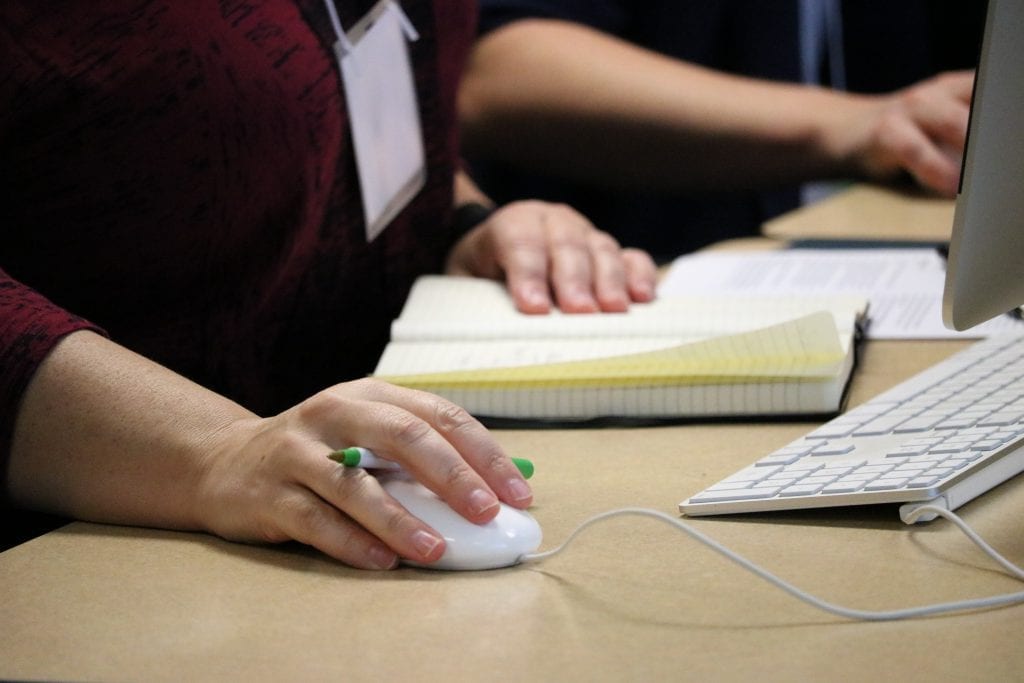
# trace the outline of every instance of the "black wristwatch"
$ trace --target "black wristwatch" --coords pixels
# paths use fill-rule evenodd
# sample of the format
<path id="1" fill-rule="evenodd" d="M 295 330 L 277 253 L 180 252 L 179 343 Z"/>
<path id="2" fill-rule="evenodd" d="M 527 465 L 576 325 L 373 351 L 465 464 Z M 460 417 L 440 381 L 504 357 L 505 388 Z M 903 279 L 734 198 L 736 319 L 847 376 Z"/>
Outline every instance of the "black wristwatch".
<path id="1" fill-rule="evenodd" d="M 494 208 L 485 205 L 477 202 L 468 202 L 458 206 L 454 211 L 452 221 L 453 243 L 459 240 L 463 236 L 490 217 L 494 213 Z"/>

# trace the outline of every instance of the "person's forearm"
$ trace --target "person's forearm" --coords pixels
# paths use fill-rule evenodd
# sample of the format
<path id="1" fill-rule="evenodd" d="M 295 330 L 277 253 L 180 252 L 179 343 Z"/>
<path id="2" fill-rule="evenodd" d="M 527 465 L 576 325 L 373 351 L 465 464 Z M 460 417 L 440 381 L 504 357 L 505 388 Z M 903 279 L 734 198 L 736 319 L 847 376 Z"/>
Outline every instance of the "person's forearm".
<path id="1" fill-rule="evenodd" d="M 16 421 L 7 479 L 8 493 L 16 505 L 91 520 L 187 529 L 204 528 L 197 509 L 197 490 L 206 455 L 213 449 L 219 432 L 234 421 L 255 416 L 234 403 L 92 332 L 75 332 L 61 341 L 38 369 L 24 395 Z"/>
<path id="2" fill-rule="evenodd" d="M 722 74 L 655 54 L 582 26 L 559 21 L 525 20 L 509 25 L 483 37 L 476 46 L 459 96 L 465 142 L 470 153 L 500 159 L 576 179 L 628 186 L 691 189 L 754 186 L 855 172 L 850 124 L 875 101 L 802 86 L 764 82 Z"/>

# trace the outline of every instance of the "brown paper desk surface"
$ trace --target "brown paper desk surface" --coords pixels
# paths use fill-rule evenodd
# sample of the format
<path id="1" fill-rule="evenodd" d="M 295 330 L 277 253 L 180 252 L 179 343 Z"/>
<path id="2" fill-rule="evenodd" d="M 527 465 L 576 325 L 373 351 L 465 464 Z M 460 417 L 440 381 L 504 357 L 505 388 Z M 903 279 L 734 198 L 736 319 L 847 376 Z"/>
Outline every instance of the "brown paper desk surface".
<path id="1" fill-rule="evenodd" d="M 624 517 L 590 529 L 563 554 L 538 564 L 485 572 L 451 573 L 406 569 L 385 573 L 355 571 L 298 546 L 251 547 L 202 535 L 75 523 L 0 554 L 0 603 L 5 611 L 0 640 L 0 678 L 129 681 L 313 680 L 436 681 L 939 680 L 1019 681 L 1024 671 L 1024 648 L 1018 640 L 1024 606 L 891 623 L 852 622 L 817 611 L 765 583 L 659 521 Z M 910 530 L 889 506 L 694 520 L 691 524 L 776 574 L 829 601 L 851 607 L 882 610 L 1021 590 L 944 520 Z M 545 531 L 544 550 L 559 544 L 584 518 L 621 506 L 649 507 L 674 515 L 678 501 L 810 429 L 816 423 L 763 421 L 636 428 L 498 431 L 509 453 L 532 458 L 537 466 L 534 513 Z M 850 403 L 856 404 L 961 348 L 962 342 L 868 342 L 853 382 Z M 1017 478 L 960 509 L 970 523 L 1012 561 L 1024 563 L 1024 480 Z"/>

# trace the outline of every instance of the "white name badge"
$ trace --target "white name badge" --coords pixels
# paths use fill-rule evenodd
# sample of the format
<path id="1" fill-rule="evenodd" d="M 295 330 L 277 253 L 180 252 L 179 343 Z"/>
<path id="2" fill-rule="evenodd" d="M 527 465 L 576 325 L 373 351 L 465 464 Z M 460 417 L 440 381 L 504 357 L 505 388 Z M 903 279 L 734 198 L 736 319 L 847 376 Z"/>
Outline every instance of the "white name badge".
<path id="1" fill-rule="evenodd" d="M 425 156 L 412 71 L 406 40 L 418 40 L 418 34 L 398 4 L 392 0 L 381 0 L 346 34 L 342 27 L 332 0 L 325 0 L 338 40 L 334 46 L 341 70 L 358 170 L 367 241 L 372 241 L 412 199 L 424 185 L 426 175 Z"/>

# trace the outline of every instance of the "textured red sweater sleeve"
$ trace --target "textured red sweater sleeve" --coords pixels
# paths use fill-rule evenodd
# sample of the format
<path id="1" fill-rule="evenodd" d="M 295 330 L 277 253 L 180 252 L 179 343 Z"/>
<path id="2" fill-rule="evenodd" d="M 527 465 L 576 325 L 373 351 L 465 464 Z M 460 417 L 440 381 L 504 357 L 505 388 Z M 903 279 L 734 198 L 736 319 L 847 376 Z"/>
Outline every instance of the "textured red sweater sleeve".
<path id="1" fill-rule="evenodd" d="M 88 329 L 102 333 L 100 328 L 60 308 L 32 289 L 21 284 L 0 270 L 0 406 L 5 407 L 0 414 L 0 442 L 5 450 L 11 439 L 17 406 L 26 387 L 38 366 L 58 341 L 64 336 L 77 330 Z"/>

